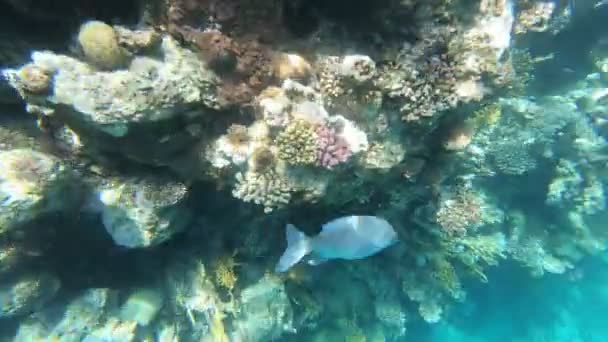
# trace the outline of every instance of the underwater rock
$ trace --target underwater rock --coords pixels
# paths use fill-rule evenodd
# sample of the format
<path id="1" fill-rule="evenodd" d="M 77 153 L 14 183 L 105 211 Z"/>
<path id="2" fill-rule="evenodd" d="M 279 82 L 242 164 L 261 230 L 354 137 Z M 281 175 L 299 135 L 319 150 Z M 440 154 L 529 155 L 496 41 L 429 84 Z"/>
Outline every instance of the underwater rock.
<path id="1" fill-rule="evenodd" d="M 131 294 L 121 308 L 120 315 L 121 319 L 129 321 L 134 321 L 141 326 L 147 326 L 156 316 L 162 307 L 163 299 L 159 290 L 147 289 L 140 289 Z"/>
<path id="2" fill-rule="evenodd" d="M 242 290 L 239 300 L 241 310 L 237 313 L 233 322 L 234 331 L 230 335 L 232 340 L 237 341 L 267 341 L 276 339 L 287 332 L 294 332 L 293 327 L 293 314 L 292 307 L 282 282 L 279 278 L 270 276 L 265 276 L 258 282 Z"/>
<path id="3" fill-rule="evenodd" d="M 188 148 L 194 140 L 191 130 L 183 129 L 194 120 L 219 109 L 216 93 L 217 77 L 206 66 L 195 53 L 182 47 L 170 37 L 163 36 L 159 45 L 145 55 L 136 55 L 124 69 L 113 71 L 99 71 L 84 62 L 69 56 L 56 54 L 49 51 L 32 52 L 32 61 L 27 67 L 31 69 L 43 70 L 53 77 L 47 94 L 32 94 L 20 80 L 19 75 L 24 69 L 4 69 L 3 74 L 26 102 L 28 111 L 40 115 L 51 115 L 74 131 L 84 144 L 108 151 L 116 151 L 130 158 L 145 162 L 155 162 L 150 153 L 164 156 L 174 154 L 176 150 Z M 153 44 L 155 39 L 149 37 L 143 41 Z M 120 28 L 121 36 L 125 36 L 125 28 Z M 138 32 L 131 32 L 133 37 Z"/>
<path id="4" fill-rule="evenodd" d="M 21 275 L 14 279 L 10 279 L 4 278 L 0 287 L 0 318 L 12 317 L 30 313 L 32 311 L 39 308 L 55 296 L 61 285 L 60 280 L 50 273 L 43 272 L 41 273 L 33 273 Z"/>
<path id="5" fill-rule="evenodd" d="M 133 321 L 122 321 L 115 318 L 110 318 L 101 326 L 95 329 L 90 333 L 85 336 L 81 341 L 86 342 L 120 341 L 123 342 L 138 341 L 137 336 L 137 323 Z"/>
<path id="6" fill-rule="evenodd" d="M 16 335 L 14 341 L 19 342 L 26 342 L 36 340 L 48 340 L 56 336 L 61 336 L 64 341 L 81 341 L 83 337 L 87 334 L 102 322 L 109 309 L 113 309 L 113 305 L 115 301 L 115 293 L 108 289 L 94 288 L 85 291 L 67 303 L 59 302 L 49 306 L 39 312 L 34 319 L 26 321 L 20 325 Z M 58 312 L 63 312 L 62 317 L 57 317 Z"/>
<path id="7" fill-rule="evenodd" d="M 79 193 L 77 189 L 74 174 L 57 158 L 43 153 L 28 149 L 14 149 L 16 150 L 0 151 L 0 204 L 0 235 L 15 229 L 21 224 L 32 220 L 45 213 L 61 211 L 74 206 Z"/>
<path id="8" fill-rule="evenodd" d="M 101 212 L 103 224 L 117 245 L 131 248 L 146 247 L 157 245 L 169 239 L 175 234 L 183 230 L 190 221 L 191 213 L 182 205 L 187 195 L 187 188 L 179 182 L 158 178 L 139 179 L 135 178 L 113 178 L 99 185 L 97 189 L 98 198 L 93 201 L 92 208 Z"/>

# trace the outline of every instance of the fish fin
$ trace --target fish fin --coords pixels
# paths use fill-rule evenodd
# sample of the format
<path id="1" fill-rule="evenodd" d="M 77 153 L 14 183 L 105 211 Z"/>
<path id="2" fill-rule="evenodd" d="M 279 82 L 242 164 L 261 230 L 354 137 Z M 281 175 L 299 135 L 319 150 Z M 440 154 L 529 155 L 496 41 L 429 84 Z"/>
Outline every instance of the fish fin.
<path id="1" fill-rule="evenodd" d="M 311 247 L 310 238 L 300 231 L 292 224 L 288 224 L 286 227 L 286 237 L 288 246 L 275 267 L 275 272 L 284 272 L 297 263 L 306 255 L 311 252 Z"/>
<path id="2" fill-rule="evenodd" d="M 308 264 L 312 266 L 316 266 L 326 262 L 328 261 L 328 259 L 320 257 L 321 256 L 312 256 L 307 262 Z"/>
<path id="3" fill-rule="evenodd" d="M 347 217 L 343 217 L 335 219 L 323 225 L 322 226 L 322 232 L 330 233 L 330 232 L 342 230 L 349 227 L 351 228 L 358 223 L 358 216 L 349 216 Z"/>

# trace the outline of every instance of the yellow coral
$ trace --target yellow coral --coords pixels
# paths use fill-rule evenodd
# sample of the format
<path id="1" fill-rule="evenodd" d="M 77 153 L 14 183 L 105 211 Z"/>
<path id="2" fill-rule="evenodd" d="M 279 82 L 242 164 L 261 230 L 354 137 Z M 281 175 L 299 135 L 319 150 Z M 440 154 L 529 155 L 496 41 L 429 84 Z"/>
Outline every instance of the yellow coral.
<path id="1" fill-rule="evenodd" d="M 287 163 L 297 165 L 309 165 L 314 163 L 317 158 L 317 149 L 316 134 L 313 125 L 303 120 L 295 120 L 287 126 L 285 130 L 280 133 L 276 139 L 276 143 L 278 147 L 278 154 L 279 158 L 286 161 Z"/>
<path id="2" fill-rule="evenodd" d="M 459 296 L 462 290 L 460 281 L 456 272 L 453 266 L 450 262 L 442 258 L 435 261 L 435 269 L 432 274 L 433 278 L 437 281 L 442 288 L 448 292 L 451 296 L 455 298 Z"/>
<path id="3" fill-rule="evenodd" d="M 78 41 L 84 55 L 89 62 L 102 69 L 106 69 L 110 70 L 118 68 L 124 64 L 127 56 L 123 49 L 120 47 L 117 34 L 113 27 L 100 21 L 89 21 L 81 26 L 78 36 Z"/>
<path id="4" fill-rule="evenodd" d="M 502 106 L 498 103 L 493 103 L 484 106 L 475 111 L 472 116 L 471 121 L 477 127 L 492 127 L 496 125 L 500 121 L 502 113 Z"/>
<path id="5" fill-rule="evenodd" d="M 235 272 L 235 268 L 238 264 L 235 262 L 234 255 L 220 257 L 217 261 L 215 265 L 215 274 L 216 282 L 221 286 L 225 288 L 230 292 L 232 292 L 235 286 L 238 279 Z"/>
<path id="6" fill-rule="evenodd" d="M 223 314 L 217 310 L 213 315 L 211 320 L 210 331 L 212 339 L 212 342 L 229 342 L 230 340 L 226 334 L 224 325 L 223 320 Z"/>
<path id="7" fill-rule="evenodd" d="M 476 275 L 483 282 L 489 281 L 483 271 L 485 267 L 497 265 L 499 260 L 506 258 L 505 252 L 506 246 L 505 236 L 501 233 L 496 233 L 489 235 L 484 235 L 470 236 L 459 238 L 454 238 L 444 241 L 447 250 L 450 256 L 464 264 L 472 274 Z"/>

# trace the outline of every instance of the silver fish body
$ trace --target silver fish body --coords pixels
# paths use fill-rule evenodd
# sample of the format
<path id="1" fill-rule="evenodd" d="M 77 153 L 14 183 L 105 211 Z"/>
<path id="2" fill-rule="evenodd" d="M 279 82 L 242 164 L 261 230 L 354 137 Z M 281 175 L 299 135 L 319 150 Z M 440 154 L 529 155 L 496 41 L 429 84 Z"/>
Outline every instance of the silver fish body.
<path id="1" fill-rule="evenodd" d="M 287 224 L 286 231 L 288 246 L 276 267 L 276 272 L 284 272 L 297 263 L 306 255 L 311 254 L 309 264 L 315 265 L 333 259 L 343 259 L 350 260 L 361 259 L 377 253 L 398 241 L 397 235 L 394 229 L 386 220 L 373 216 L 348 216 L 333 220 L 323 225 L 321 233 L 314 237 L 308 237 L 291 224 Z"/>

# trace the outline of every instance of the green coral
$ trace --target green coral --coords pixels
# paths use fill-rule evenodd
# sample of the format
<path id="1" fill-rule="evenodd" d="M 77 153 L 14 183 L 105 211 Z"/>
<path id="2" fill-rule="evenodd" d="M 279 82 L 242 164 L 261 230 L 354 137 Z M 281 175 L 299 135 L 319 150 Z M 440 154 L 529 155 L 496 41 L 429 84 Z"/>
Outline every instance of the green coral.
<path id="1" fill-rule="evenodd" d="M 317 138 L 313 125 L 303 120 L 296 120 L 285 127 L 287 128 L 277 136 L 276 143 L 278 147 L 278 157 L 290 164 L 299 165 L 309 165 L 314 163 L 317 158 Z"/>
<path id="2" fill-rule="evenodd" d="M 505 237 L 501 232 L 489 235 L 480 235 L 444 240 L 444 246 L 451 257 L 459 261 L 474 275 L 484 282 L 488 281 L 487 277 L 484 272 L 485 267 L 498 265 L 499 259 L 507 258 L 505 252 L 507 246 Z"/>
<path id="3" fill-rule="evenodd" d="M 461 297 L 462 291 L 462 286 L 459 278 L 454 267 L 448 260 L 442 258 L 435 261 L 435 269 L 432 274 L 433 277 L 443 289 L 449 293 L 453 298 L 457 298 Z"/>
<path id="4" fill-rule="evenodd" d="M 100 21 L 89 21 L 81 26 L 78 36 L 78 42 L 87 61 L 101 69 L 112 70 L 122 66 L 126 62 L 127 56 L 125 52 L 120 46 L 118 36 L 113 27 Z"/>

